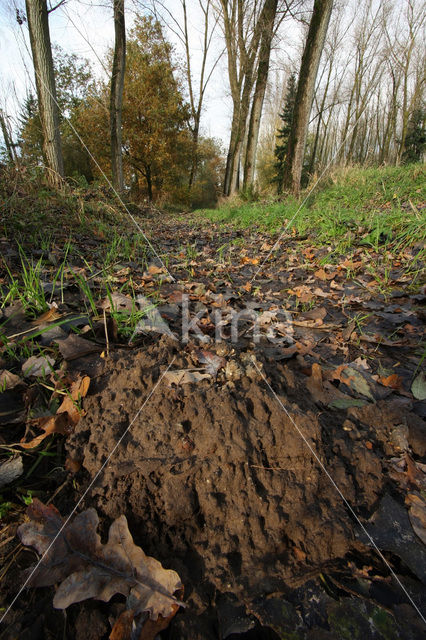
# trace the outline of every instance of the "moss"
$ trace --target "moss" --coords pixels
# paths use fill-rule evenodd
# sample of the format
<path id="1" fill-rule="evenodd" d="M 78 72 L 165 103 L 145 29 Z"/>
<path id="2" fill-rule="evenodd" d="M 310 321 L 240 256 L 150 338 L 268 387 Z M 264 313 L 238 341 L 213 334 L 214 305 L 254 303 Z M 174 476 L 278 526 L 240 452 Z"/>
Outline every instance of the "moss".
<path id="1" fill-rule="evenodd" d="M 383 636 L 384 640 L 398 640 L 398 632 L 394 621 L 391 615 L 384 610 L 376 607 L 373 611 L 371 616 L 375 627 L 380 633 Z"/>

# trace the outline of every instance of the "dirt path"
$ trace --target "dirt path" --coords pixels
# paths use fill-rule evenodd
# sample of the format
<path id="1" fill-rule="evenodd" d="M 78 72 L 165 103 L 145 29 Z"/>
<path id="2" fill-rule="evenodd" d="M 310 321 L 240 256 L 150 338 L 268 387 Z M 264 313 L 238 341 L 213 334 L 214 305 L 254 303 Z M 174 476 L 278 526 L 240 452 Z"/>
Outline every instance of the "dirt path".
<path id="1" fill-rule="evenodd" d="M 188 607 L 177 615 L 161 637 L 172 639 L 243 638 L 424 638 L 424 628 L 412 605 L 425 610 L 426 551 L 423 543 L 426 437 L 419 371 L 425 295 L 411 288 L 406 266 L 415 259 L 417 249 L 389 258 L 361 245 L 328 260 L 329 248 L 315 248 L 309 240 L 286 236 L 274 247 L 275 238 L 252 230 L 241 231 L 169 219 L 144 221 L 171 275 L 151 256 L 148 268 L 121 261 L 117 273 L 118 285 L 131 274 L 135 291 L 158 304 L 133 334 L 131 348 L 123 348 L 116 326 L 110 327 L 109 355 L 83 355 L 69 361 L 69 369 L 92 377 L 83 416 L 65 445 L 75 470 L 74 488 L 57 499 L 64 514 L 110 454 L 119 438 L 127 433 L 82 506 L 94 506 L 106 522 L 124 513 L 136 544 L 181 575 Z M 107 638 L 108 620 L 120 607 L 90 601 L 69 609 L 74 637 Z M 357 517 L 350 512 L 326 473 L 340 488 Z M 42 625 L 45 634 L 52 632 L 46 608 Z M 367 534 L 371 535 L 388 562 L 381 560 Z"/>

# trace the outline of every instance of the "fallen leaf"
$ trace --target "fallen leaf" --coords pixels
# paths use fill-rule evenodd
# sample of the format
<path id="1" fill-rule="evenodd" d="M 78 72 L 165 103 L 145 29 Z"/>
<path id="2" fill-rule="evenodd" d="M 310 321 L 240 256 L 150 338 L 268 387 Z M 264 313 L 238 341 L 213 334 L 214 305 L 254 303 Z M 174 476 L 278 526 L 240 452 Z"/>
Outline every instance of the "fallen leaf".
<path id="1" fill-rule="evenodd" d="M 226 366 L 226 360 L 214 353 L 206 350 L 198 350 L 195 354 L 199 363 L 206 365 L 205 372 L 215 377 L 217 376 L 218 370 Z"/>
<path id="2" fill-rule="evenodd" d="M 90 384 L 90 376 L 83 376 L 85 377 L 80 377 L 72 383 L 69 393 L 65 397 L 57 411 L 57 414 L 67 413 L 72 426 L 76 425 L 82 416 L 82 412 L 78 405 L 80 399 L 86 397 Z"/>
<path id="3" fill-rule="evenodd" d="M 411 389 L 414 397 L 418 400 L 422 401 L 426 399 L 426 374 L 422 371 L 415 379 L 412 384 Z"/>
<path id="4" fill-rule="evenodd" d="M 158 634 L 163 630 L 167 628 L 179 609 L 179 605 L 172 605 L 173 609 L 172 613 L 166 618 L 160 615 L 159 615 L 157 620 L 153 620 L 149 618 L 144 622 L 141 633 L 140 638 L 142 640 L 156 640 L 159 636 Z"/>
<path id="5" fill-rule="evenodd" d="M 398 374 L 394 373 L 386 377 L 379 377 L 378 380 L 382 385 L 393 389 L 398 389 L 402 388 L 403 381 L 402 379 Z"/>
<path id="6" fill-rule="evenodd" d="M 315 306 L 314 308 L 307 312 L 302 313 L 300 317 L 301 317 L 305 320 L 324 320 L 327 314 L 327 311 L 325 307 Z"/>
<path id="7" fill-rule="evenodd" d="M 348 396 L 345 397 L 340 397 L 335 399 L 327 405 L 332 408 L 341 409 L 347 409 L 353 407 L 361 407 L 367 405 L 367 401 L 361 399 L 355 398 Z"/>
<path id="8" fill-rule="evenodd" d="M 327 273 L 323 268 L 321 268 L 315 272 L 314 276 L 321 280 L 325 281 L 334 279 L 336 275 L 336 272 L 331 273 Z"/>
<path id="9" fill-rule="evenodd" d="M 410 521 L 414 531 L 424 544 L 426 545 L 426 500 L 419 494 L 417 493 L 407 494 L 405 502 L 409 505 L 409 509 L 408 513 Z"/>
<path id="10" fill-rule="evenodd" d="M 108 640 L 127 640 L 131 639 L 132 635 L 134 615 L 133 611 L 125 610 L 121 614 L 115 623 L 113 627 L 110 635 Z"/>
<path id="11" fill-rule="evenodd" d="M 100 352 L 102 351 L 102 347 L 73 333 L 71 333 L 66 339 L 56 340 L 54 341 L 58 344 L 59 350 L 64 359 L 70 361 L 87 355 L 93 353 Z"/>
<path id="12" fill-rule="evenodd" d="M 164 273 L 164 269 L 154 264 L 151 264 L 148 268 L 148 273 L 151 275 L 155 275 L 159 274 Z"/>
<path id="13" fill-rule="evenodd" d="M 307 303 L 311 301 L 314 297 L 314 295 L 310 289 L 305 285 L 301 285 L 296 287 L 292 290 L 290 288 L 289 293 L 295 295 L 303 304 L 303 302 Z"/>
<path id="14" fill-rule="evenodd" d="M 47 356 L 31 356 L 22 366 L 22 372 L 25 377 L 35 376 L 33 377 L 41 376 L 45 376 L 51 373 L 53 365 L 56 363 L 53 357 Z"/>
<path id="15" fill-rule="evenodd" d="M 18 534 L 23 545 L 34 547 L 42 557 L 36 572 L 30 571 L 29 585 L 36 587 L 49 586 L 59 583 L 53 602 L 54 608 L 65 609 L 74 603 L 93 598 L 108 602 L 117 592 L 127 597 L 127 606 L 137 615 L 147 611 L 153 620 L 157 620 L 160 615 L 166 618 L 172 614 L 175 606 L 186 606 L 172 595 L 183 586 L 178 574 L 171 570 L 165 570 L 157 560 L 146 555 L 141 548 L 135 545 L 129 531 L 126 517 L 122 515 L 114 521 L 110 527 L 107 544 L 103 544 L 97 531 L 99 519 L 95 509 L 91 508 L 78 514 L 64 526 L 64 522 L 58 510 L 52 505 L 47 506 L 35 499 L 27 510 L 29 521 L 18 527 Z"/>
<path id="16" fill-rule="evenodd" d="M 345 365 L 341 365 L 333 372 L 333 377 L 341 382 L 354 391 L 374 401 L 374 398 L 368 382 L 361 372 L 353 367 Z"/>
<path id="17" fill-rule="evenodd" d="M 188 370 L 177 370 L 175 371 L 169 371 L 163 375 L 164 377 L 170 385 L 173 384 L 179 385 L 180 384 L 197 383 L 204 379 L 211 379 L 211 374 Z"/>
<path id="18" fill-rule="evenodd" d="M 406 475 L 409 483 L 415 487 L 421 489 L 426 488 L 426 475 L 411 457 L 405 450 L 404 458 L 406 463 Z"/>
<path id="19" fill-rule="evenodd" d="M 3 369 L 4 370 L 0 370 L 0 389 L 2 392 L 9 389 L 12 389 L 24 381 L 17 375 L 7 370 Z"/>
<path id="20" fill-rule="evenodd" d="M 133 341 L 134 337 L 140 334 L 158 333 L 161 334 L 166 335 L 175 340 L 178 340 L 162 316 L 159 311 L 151 301 L 140 294 L 137 298 L 137 302 L 140 309 L 145 312 L 145 316 L 138 322 L 130 339 L 130 343 Z"/>
<path id="21" fill-rule="evenodd" d="M 0 463 L 0 488 L 6 486 L 18 478 L 22 475 L 24 470 L 22 458 L 20 455 L 16 455 L 8 459 L 4 460 Z"/>
<path id="22" fill-rule="evenodd" d="M 32 321 L 32 324 L 38 326 L 41 324 L 52 322 L 60 318 L 61 318 L 62 314 L 58 310 L 56 306 L 52 306 L 52 307 L 36 319 Z"/>
<path id="23" fill-rule="evenodd" d="M 183 292 L 179 290 L 174 290 L 167 298 L 168 302 L 173 304 L 180 304 L 182 301 L 184 293 Z"/>
<path id="24" fill-rule="evenodd" d="M 135 307 L 135 303 L 133 299 L 121 293 L 117 292 L 112 292 L 105 298 L 101 304 L 101 308 L 106 311 L 115 310 L 126 310 L 131 311 Z"/>
<path id="25" fill-rule="evenodd" d="M 58 433 L 64 435 L 69 435 L 72 431 L 72 429 L 68 415 L 64 413 L 64 414 L 35 418 L 29 421 L 29 425 L 38 429 L 40 429 L 44 432 L 27 442 L 22 439 L 19 446 L 25 449 L 31 449 L 37 447 L 45 438 L 54 433 Z"/>

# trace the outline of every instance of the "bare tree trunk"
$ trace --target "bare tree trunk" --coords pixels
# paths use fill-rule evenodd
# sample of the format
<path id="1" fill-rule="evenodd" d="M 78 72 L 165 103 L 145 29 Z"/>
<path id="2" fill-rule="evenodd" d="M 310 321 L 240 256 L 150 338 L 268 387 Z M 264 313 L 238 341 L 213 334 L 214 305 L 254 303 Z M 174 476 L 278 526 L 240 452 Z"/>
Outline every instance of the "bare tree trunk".
<path id="1" fill-rule="evenodd" d="M 258 69 L 255 89 L 250 117 L 245 157 L 243 189 L 245 189 L 253 183 L 255 166 L 256 153 L 263 105 L 268 77 L 270 57 L 272 41 L 274 33 L 274 27 L 278 4 L 278 0 L 266 0 L 265 7 L 264 25 L 262 31 L 262 36 L 260 45 Z"/>
<path id="2" fill-rule="evenodd" d="M 11 163 L 18 164 L 18 161 L 14 145 L 8 128 L 7 123 L 2 110 L 0 108 L 0 128 L 1 128 L 8 156 Z"/>
<path id="3" fill-rule="evenodd" d="M 115 45 L 111 80 L 110 103 L 110 128 L 111 150 L 112 174 L 113 187 L 122 193 L 124 189 L 124 182 L 122 158 L 122 107 L 126 52 L 126 40 L 124 6 L 124 0 L 114 0 L 114 11 Z"/>
<path id="4" fill-rule="evenodd" d="M 56 91 L 48 19 L 47 5 L 46 0 L 26 0 L 26 9 L 35 76 L 39 108 L 43 137 L 43 152 L 47 169 L 47 178 L 51 187 L 56 188 L 61 187 L 64 171 L 59 125 L 59 111 L 56 99 Z"/>
<path id="5" fill-rule="evenodd" d="M 228 59 L 228 69 L 231 92 L 233 103 L 233 114 L 230 141 L 228 151 L 224 182 L 224 195 L 229 196 L 237 190 L 241 149 L 245 133 L 250 106 L 250 97 L 253 88 L 256 64 L 265 12 L 265 5 L 269 0 L 259 3 L 248 0 L 220 0 L 222 25 L 224 33 Z"/>
<path id="6" fill-rule="evenodd" d="M 284 170 L 284 187 L 290 189 L 297 196 L 299 196 L 304 152 L 316 78 L 332 9 L 333 0 L 315 0 L 307 38 L 301 63 L 292 129 L 288 141 L 288 150 Z"/>
<path id="7" fill-rule="evenodd" d="M 246 73 L 240 107 L 238 114 L 239 116 L 235 143 L 231 150 L 232 151 L 230 171 L 230 180 L 229 191 L 227 195 L 231 195 L 237 192 L 239 188 L 239 176 L 241 157 L 241 153 L 245 136 L 250 105 L 250 99 L 254 78 L 253 69 L 250 69 L 247 74 Z"/>

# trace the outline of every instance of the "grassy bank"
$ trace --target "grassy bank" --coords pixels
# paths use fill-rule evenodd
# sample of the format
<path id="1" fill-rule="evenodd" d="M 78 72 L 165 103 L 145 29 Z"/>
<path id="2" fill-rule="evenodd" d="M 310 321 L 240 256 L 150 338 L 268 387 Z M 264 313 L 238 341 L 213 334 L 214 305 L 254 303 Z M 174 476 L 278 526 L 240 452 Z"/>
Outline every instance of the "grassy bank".
<path id="1" fill-rule="evenodd" d="M 401 247 L 426 240 L 426 171 L 424 165 L 411 165 L 402 167 L 387 167 L 362 169 L 356 168 L 340 169 L 315 188 L 309 196 L 309 188 L 301 197 L 300 202 L 289 196 L 277 200 L 245 202 L 240 199 L 230 200 L 213 210 L 199 210 L 196 215 L 217 222 L 229 223 L 241 227 L 255 225 L 270 231 L 277 231 L 288 225 L 290 231 L 296 230 L 300 234 L 310 234 L 320 243 L 334 240 L 343 245 L 350 245 L 355 237 L 360 238 L 367 244 L 374 246 L 388 242 Z"/>

